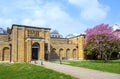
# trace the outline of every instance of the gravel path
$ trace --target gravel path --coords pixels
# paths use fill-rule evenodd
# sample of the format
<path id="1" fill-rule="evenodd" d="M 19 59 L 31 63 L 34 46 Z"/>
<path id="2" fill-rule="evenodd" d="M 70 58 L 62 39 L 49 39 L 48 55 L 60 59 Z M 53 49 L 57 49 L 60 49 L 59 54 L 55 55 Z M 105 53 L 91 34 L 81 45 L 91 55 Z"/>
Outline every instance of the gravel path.
<path id="1" fill-rule="evenodd" d="M 61 64 L 57 64 L 49 62 L 44 62 L 44 65 L 41 66 L 43 66 L 50 69 L 60 72 L 71 75 L 72 76 L 76 77 L 80 79 L 120 79 L 120 74 L 117 74 L 105 72 L 95 70 L 83 68 L 71 66 Z M 41 63 L 40 62 L 36 62 L 39 63 L 36 65 L 41 65 Z"/>

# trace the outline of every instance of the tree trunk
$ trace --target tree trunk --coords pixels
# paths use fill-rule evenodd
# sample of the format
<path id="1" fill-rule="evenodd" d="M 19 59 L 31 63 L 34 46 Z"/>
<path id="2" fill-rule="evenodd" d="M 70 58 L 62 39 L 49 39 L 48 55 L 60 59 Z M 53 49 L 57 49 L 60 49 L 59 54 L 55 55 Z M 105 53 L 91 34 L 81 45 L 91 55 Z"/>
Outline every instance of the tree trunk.
<path id="1" fill-rule="evenodd" d="M 103 53 L 99 52 L 99 59 L 102 60 L 102 54 Z"/>
<path id="2" fill-rule="evenodd" d="M 108 62 L 108 58 L 107 54 L 104 54 L 104 59 L 106 64 Z"/>
<path id="3" fill-rule="evenodd" d="M 108 60 L 110 60 L 111 59 L 112 51 L 109 55 Z"/>

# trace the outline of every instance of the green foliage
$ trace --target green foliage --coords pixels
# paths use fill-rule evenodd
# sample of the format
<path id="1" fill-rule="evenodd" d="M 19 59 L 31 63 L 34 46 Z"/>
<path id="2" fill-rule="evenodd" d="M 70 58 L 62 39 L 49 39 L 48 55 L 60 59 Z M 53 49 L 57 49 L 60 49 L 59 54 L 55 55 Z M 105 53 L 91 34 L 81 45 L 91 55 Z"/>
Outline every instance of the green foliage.
<path id="1" fill-rule="evenodd" d="M 113 52 L 119 52 L 120 50 L 119 51 L 120 47 L 120 42 L 119 44 L 120 40 L 120 37 L 118 36 L 120 33 L 120 32 L 117 32 L 113 31 L 111 27 L 107 24 L 102 24 L 98 25 L 90 29 L 87 29 L 86 32 L 86 38 L 85 38 L 86 40 L 84 48 L 85 46 L 85 54 L 88 55 L 92 54 L 97 53 L 96 56 L 99 55 L 100 57 L 100 59 L 104 59 L 106 63 L 107 61 L 108 63 L 109 58 L 110 59 Z"/>
<path id="2" fill-rule="evenodd" d="M 92 55 L 93 54 L 93 50 L 88 48 L 86 48 L 84 49 L 85 53 L 84 51 L 85 55 Z"/>
<path id="3" fill-rule="evenodd" d="M 52 71 L 54 70 L 47 69 L 43 67 L 30 64 L 20 63 L 16 64 L 0 64 L 0 79 L 78 79 L 70 76 L 71 75 L 66 75 L 58 72 Z"/>

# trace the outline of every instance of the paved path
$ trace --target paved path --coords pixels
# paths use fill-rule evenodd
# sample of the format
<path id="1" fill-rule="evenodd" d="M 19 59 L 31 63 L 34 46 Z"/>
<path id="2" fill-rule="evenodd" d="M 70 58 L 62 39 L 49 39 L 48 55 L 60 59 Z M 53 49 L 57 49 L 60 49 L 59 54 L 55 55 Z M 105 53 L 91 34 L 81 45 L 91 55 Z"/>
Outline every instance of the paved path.
<path id="1" fill-rule="evenodd" d="M 105 72 L 94 70 L 83 68 L 70 66 L 61 64 L 57 64 L 49 62 L 44 62 L 44 65 L 43 66 L 50 69 L 60 72 L 71 75 L 72 76 L 76 77 L 80 79 L 120 79 L 120 74 L 117 74 Z M 39 63 L 39 64 L 36 65 L 40 65 L 40 64 L 40 62 L 36 62 Z"/>

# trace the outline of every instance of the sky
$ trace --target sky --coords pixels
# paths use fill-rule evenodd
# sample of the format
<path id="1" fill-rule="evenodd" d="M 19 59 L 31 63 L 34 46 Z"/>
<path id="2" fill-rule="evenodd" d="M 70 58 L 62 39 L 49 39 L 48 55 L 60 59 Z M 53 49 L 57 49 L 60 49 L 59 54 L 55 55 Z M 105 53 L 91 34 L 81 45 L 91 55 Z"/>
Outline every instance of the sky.
<path id="1" fill-rule="evenodd" d="M 108 24 L 112 27 L 115 23 L 116 24 L 120 25 L 120 0 L 0 0 L 0 27 L 5 28 L 13 26 L 11 25 L 13 24 L 28 25 L 32 26 L 41 27 L 51 28 L 53 30 L 57 30 L 64 36 L 68 35 L 69 34 L 73 34 L 75 35 L 82 34 L 84 33 L 86 29 L 91 28 L 102 23 Z"/>

